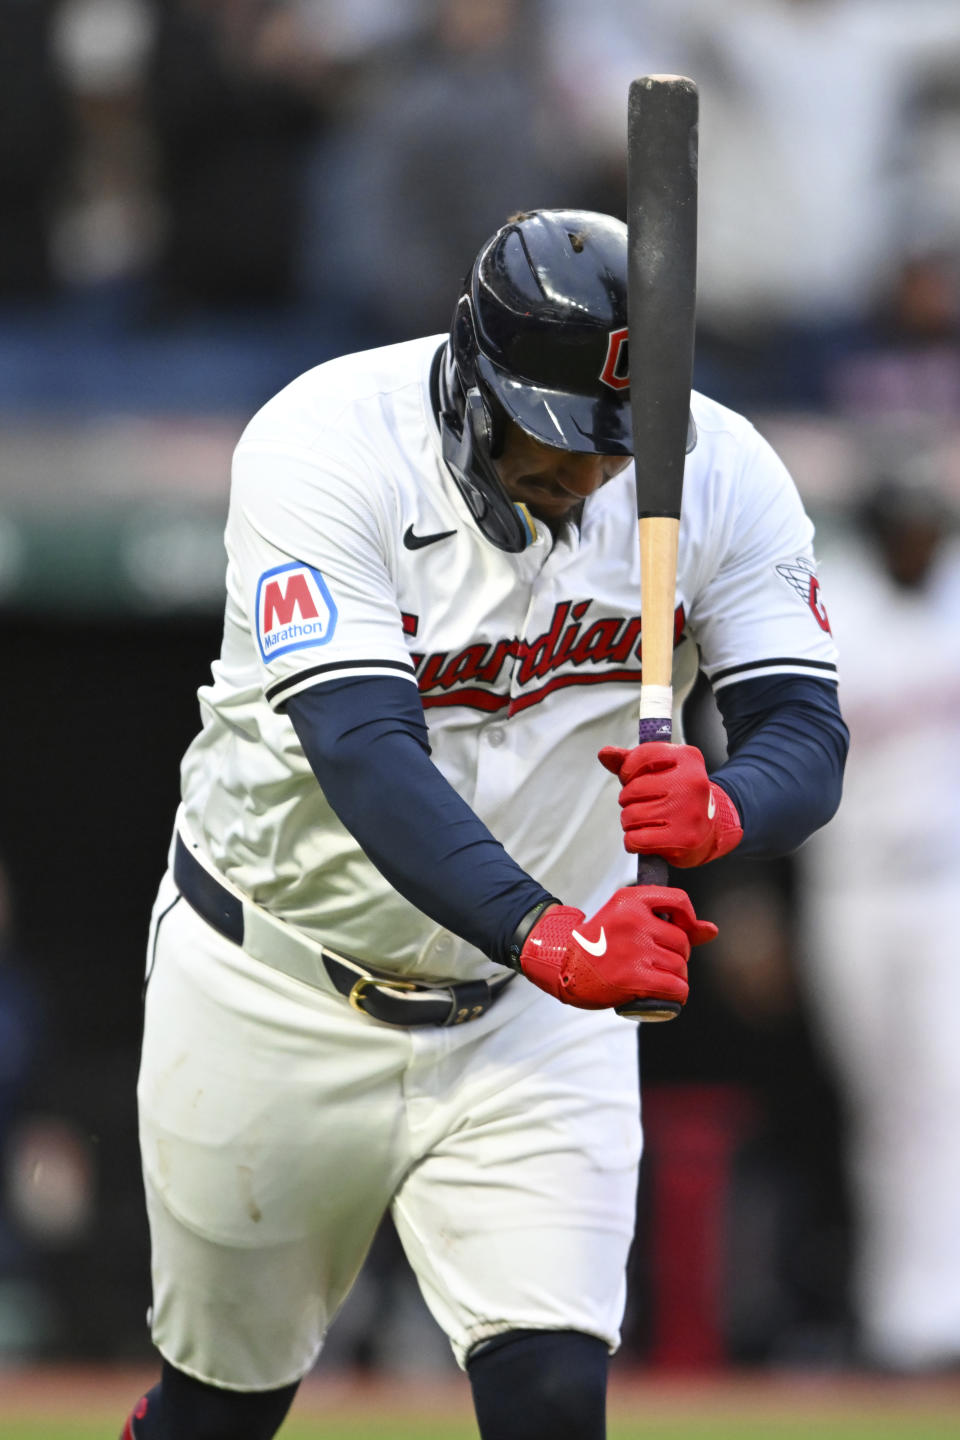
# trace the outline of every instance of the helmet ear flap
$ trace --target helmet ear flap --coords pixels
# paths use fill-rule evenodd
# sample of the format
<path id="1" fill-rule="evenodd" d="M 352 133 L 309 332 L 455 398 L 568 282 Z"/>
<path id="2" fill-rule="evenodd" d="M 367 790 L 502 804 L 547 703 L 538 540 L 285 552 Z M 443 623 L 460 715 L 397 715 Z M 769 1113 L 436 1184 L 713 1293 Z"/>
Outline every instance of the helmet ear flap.
<path id="1" fill-rule="evenodd" d="M 519 553 L 536 538 L 536 531 L 522 507 L 514 505 L 500 479 L 494 461 L 503 451 L 509 414 L 481 376 L 477 362 L 480 350 L 473 296 L 473 270 L 466 277 L 454 311 L 449 341 L 442 357 L 438 357 L 436 407 L 441 430 L 443 454 L 469 508 L 485 537 L 505 552 Z"/>
<path id="2" fill-rule="evenodd" d="M 483 404 L 471 407 L 474 436 L 485 448 L 491 458 L 497 458 L 503 449 L 507 416 L 503 408 L 479 375 L 475 362 L 479 349 L 474 312 L 470 294 L 465 290 L 457 302 L 452 329 L 453 353 L 459 380 L 465 395 L 475 390 Z"/>
<path id="3" fill-rule="evenodd" d="M 492 459 L 498 458 L 502 453 L 505 440 L 507 416 L 505 411 L 495 396 L 488 392 L 482 382 L 478 381 L 477 388 L 482 399 L 486 430 L 485 436 L 488 452 Z"/>
<path id="4" fill-rule="evenodd" d="M 474 315 L 469 290 L 469 276 L 463 291 L 459 297 L 455 308 L 451 330 L 451 347 L 455 368 L 464 393 L 476 384 L 476 359 L 479 349 Z"/>

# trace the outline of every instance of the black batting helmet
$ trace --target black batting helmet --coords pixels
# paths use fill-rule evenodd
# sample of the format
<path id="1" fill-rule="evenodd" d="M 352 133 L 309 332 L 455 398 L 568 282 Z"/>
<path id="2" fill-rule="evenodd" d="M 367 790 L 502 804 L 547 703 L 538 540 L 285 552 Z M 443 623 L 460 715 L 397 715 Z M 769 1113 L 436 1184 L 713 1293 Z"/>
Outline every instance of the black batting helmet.
<path id="1" fill-rule="evenodd" d="M 445 456 L 486 535 L 505 550 L 521 550 L 529 539 L 529 528 L 504 491 L 492 462 L 501 448 L 505 416 L 541 442 L 569 451 L 621 455 L 632 454 L 627 319 L 627 227 L 621 220 L 594 212 L 557 209 L 526 212 L 512 218 L 481 248 L 458 297 L 443 372 L 441 415 Z"/>
<path id="2" fill-rule="evenodd" d="M 629 375 L 627 341 L 627 226 L 612 217 L 576 210 L 532 211 L 509 222 L 482 248 L 465 282 L 455 310 L 451 341 L 453 358 L 463 390 L 475 384 L 524 430 L 547 444 L 578 452 L 630 454 Z"/>

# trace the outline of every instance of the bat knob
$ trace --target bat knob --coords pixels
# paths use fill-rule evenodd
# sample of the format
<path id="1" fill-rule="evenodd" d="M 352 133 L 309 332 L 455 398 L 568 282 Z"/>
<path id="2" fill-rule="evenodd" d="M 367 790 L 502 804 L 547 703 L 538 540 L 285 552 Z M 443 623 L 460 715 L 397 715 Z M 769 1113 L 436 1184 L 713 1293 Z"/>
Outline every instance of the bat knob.
<path id="1" fill-rule="evenodd" d="M 682 1006 L 677 1002 L 649 998 L 633 1000 L 617 1008 L 616 1013 L 622 1017 L 645 1023 L 663 1022 L 674 1019 L 680 1014 Z"/>

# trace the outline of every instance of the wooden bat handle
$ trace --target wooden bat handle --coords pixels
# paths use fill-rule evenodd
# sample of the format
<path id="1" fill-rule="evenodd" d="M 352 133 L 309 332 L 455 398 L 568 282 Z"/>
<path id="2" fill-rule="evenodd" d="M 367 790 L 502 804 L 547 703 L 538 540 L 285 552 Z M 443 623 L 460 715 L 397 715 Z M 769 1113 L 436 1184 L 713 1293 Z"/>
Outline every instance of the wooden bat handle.
<path id="1" fill-rule="evenodd" d="M 679 519 L 671 516 L 647 516 L 638 520 L 642 584 L 642 673 L 639 742 L 670 741 L 672 737 L 672 679 L 674 636 L 674 619 Z M 664 885 L 668 882 L 668 867 L 664 860 L 656 856 L 640 856 L 638 860 L 638 883 Z"/>
<path id="2" fill-rule="evenodd" d="M 638 742 L 670 741 L 672 737 L 672 677 L 674 634 L 674 613 L 679 519 L 669 516 L 645 516 L 638 521 L 641 559 L 643 636 L 641 702 Z M 681 1011 L 680 1003 L 651 999 L 638 999 L 617 1011 L 623 1016 L 647 1023 L 662 1022 L 675 1018 Z M 662 857 L 651 855 L 637 858 L 637 884 L 664 886 L 669 882 L 668 864 Z"/>
<path id="3" fill-rule="evenodd" d="M 672 684 L 677 557 L 679 538 L 679 518 L 671 516 L 646 516 L 638 519 L 642 596 L 642 658 L 641 723 L 658 718 L 669 724 L 672 713 Z M 642 739 L 656 738 L 640 729 Z"/>

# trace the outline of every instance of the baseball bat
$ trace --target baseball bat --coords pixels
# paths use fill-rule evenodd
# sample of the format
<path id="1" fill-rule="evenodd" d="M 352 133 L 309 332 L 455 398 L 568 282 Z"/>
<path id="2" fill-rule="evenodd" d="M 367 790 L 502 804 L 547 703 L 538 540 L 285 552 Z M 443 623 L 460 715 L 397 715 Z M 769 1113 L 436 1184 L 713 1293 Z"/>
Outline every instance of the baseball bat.
<path id="1" fill-rule="evenodd" d="M 672 680 L 677 553 L 692 381 L 696 292 L 698 91 L 691 78 L 651 74 L 631 83 L 628 101 L 628 315 L 630 390 L 642 588 L 642 667 L 639 742 L 672 739 Z M 680 1004 L 649 999 L 632 1002 L 618 1013 L 642 1021 L 667 1021 L 680 1013 Z M 668 884 L 668 866 L 660 856 L 641 856 L 638 860 L 638 884 Z"/>

